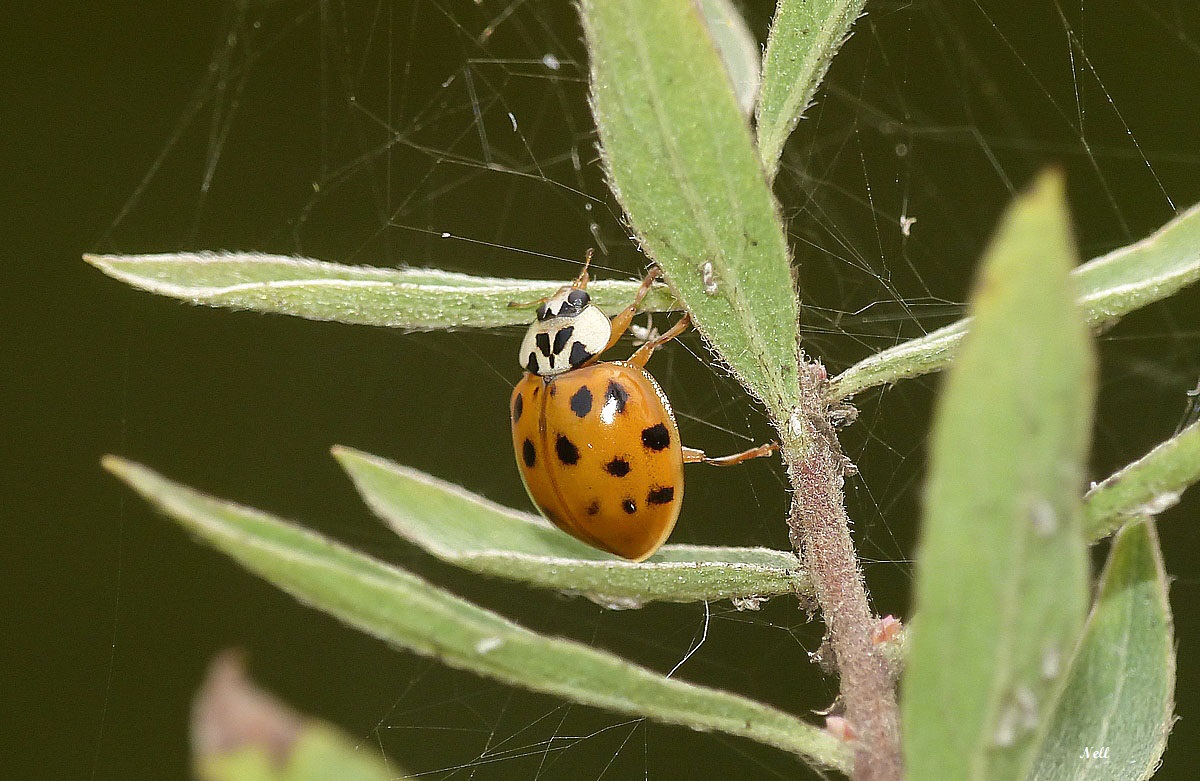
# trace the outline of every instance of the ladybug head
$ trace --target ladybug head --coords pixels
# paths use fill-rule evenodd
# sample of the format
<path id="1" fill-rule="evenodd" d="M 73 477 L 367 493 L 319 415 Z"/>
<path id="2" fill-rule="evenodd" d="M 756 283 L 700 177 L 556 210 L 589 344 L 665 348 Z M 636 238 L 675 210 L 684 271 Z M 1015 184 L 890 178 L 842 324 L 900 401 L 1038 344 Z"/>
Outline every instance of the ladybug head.
<path id="1" fill-rule="evenodd" d="M 537 308 L 537 321 L 545 321 L 557 317 L 561 318 L 578 316 L 590 303 L 590 295 L 584 290 L 575 288 L 571 286 L 567 286 L 560 289 Z"/>
<path id="2" fill-rule="evenodd" d="M 584 290 L 569 286 L 562 288 L 538 307 L 536 319 L 530 326 L 522 343 L 518 361 L 527 371 L 542 376 L 553 376 L 592 362 L 606 346 L 611 335 L 611 325 L 608 317 L 597 306 L 590 304 L 590 295 Z"/>

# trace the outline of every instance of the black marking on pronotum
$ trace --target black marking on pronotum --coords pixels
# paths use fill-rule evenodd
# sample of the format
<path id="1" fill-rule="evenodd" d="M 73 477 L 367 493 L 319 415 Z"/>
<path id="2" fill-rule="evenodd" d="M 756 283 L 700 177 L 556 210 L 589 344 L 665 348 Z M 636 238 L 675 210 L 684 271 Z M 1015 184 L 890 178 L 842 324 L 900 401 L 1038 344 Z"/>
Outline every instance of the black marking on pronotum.
<path id="1" fill-rule="evenodd" d="M 584 418 L 591 411 L 593 400 L 591 392 L 587 386 L 582 386 L 570 397 L 570 409 L 580 418 Z"/>
<path id="2" fill-rule="evenodd" d="M 579 452 L 577 447 L 563 433 L 557 436 L 555 447 L 557 456 L 562 463 L 566 465 L 573 465 L 579 460 Z"/>
<path id="3" fill-rule="evenodd" d="M 633 499 L 629 498 L 622 499 L 622 509 L 628 514 L 634 514 L 637 510 L 637 506 Z"/>
<path id="4" fill-rule="evenodd" d="M 543 321 L 550 318 L 550 313 L 547 307 L 543 302 L 537 309 L 536 317 L 539 321 Z"/>
<path id="5" fill-rule="evenodd" d="M 606 399 L 606 406 L 610 401 L 615 402 L 615 412 L 620 413 L 624 412 L 629 395 L 628 391 L 620 384 L 616 381 L 610 380 L 605 393 Z"/>
<path id="6" fill-rule="evenodd" d="M 647 428 L 642 431 L 642 441 L 645 446 L 651 450 L 660 451 L 666 448 L 670 445 L 671 440 L 669 430 L 661 423 L 659 423 Z"/>
<path id="7" fill-rule="evenodd" d="M 584 346 L 582 342 L 577 341 L 573 345 L 569 357 L 569 362 L 572 367 L 578 367 L 589 360 L 594 356 Z"/>
<path id="8" fill-rule="evenodd" d="M 518 392 L 513 403 L 513 422 L 515 423 L 519 421 L 522 415 L 523 409 L 523 395 Z"/>
<path id="9" fill-rule="evenodd" d="M 594 500 L 586 507 L 586 511 L 588 515 L 595 515 L 599 513 L 600 507 L 598 500 Z"/>
<path id="10" fill-rule="evenodd" d="M 555 365 L 555 357 L 552 353 L 548 357 L 548 361 L 550 368 L 554 369 Z"/>
<path id="11" fill-rule="evenodd" d="M 616 477 L 623 477 L 628 474 L 630 470 L 630 466 L 627 460 L 618 457 L 613 459 L 605 465 L 605 470 L 610 474 Z"/>
<path id="12" fill-rule="evenodd" d="M 523 447 L 523 457 L 525 465 L 529 468 L 533 468 L 536 461 L 536 451 L 534 445 L 531 440 L 527 438 L 524 440 Z"/>
<path id="13" fill-rule="evenodd" d="M 535 341 L 538 348 L 542 353 L 544 355 L 548 357 L 551 355 L 551 345 L 549 335 L 544 332 L 536 333 Z"/>
<path id="14" fill-rule="evenodd" d="M 567 326 L 557 331 L 553 343 L 553 353 L 560 353 L 563 349 L 572 335 L 574 330 L 574 326 Z"/>
<path id="15" fill-rule="evenodd" d="M 651 504 L 667 504 L 674 500 L 675 487 L 667 486 L 652 488 L 649 492 L 647 498 L 647 502 Z"/>
<path id="16" fill-rule="evenodd" d="M 590 295 L 584 290 L 575 289 L 570 291 L 567 296 L 567 301 L 576 311 L 580 311 L 590 302 Z"/>
<path id="17" fill-rule="evenodd" d="M 537 373 L 538 365 L 536 352 L 531 351 L 525 367 L 528 372 L 536 374 Z"/>

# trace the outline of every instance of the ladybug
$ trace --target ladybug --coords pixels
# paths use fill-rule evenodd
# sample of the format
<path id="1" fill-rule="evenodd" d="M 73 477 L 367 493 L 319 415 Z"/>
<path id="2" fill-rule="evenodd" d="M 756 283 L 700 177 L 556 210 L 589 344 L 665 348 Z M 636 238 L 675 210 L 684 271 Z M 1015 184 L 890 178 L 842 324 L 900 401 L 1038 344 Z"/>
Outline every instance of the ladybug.
<path id="1" fill-rule="evenodd" d="M 682 446 L 671 404 L 657 382 L 644 368 L 654 350 L 682 333 L 691 323 L 687 315 L 666 332 L 644 343 L 627 361 L 598 361 L 600 355 L 615 344 L 629 327 L 638 306 L 659 274 L 656 267 L 644 279 L 632 303 L 612 319 L 591 302 L 587 291 L 590 252 L 576 280 L 539 303 L 535 319 L 522 341 L 519 362 L 527 370 L 512 392 L 510 407 L 513 443 L 518 469 L 528 494 L 541 513 L 563 531 L 592 546 L 637 562 L 650 557 L 672 533 L 683 499 L 683 464 L 700 462 L 723 466 L 770 454 L 778 447 L 772 443 L 722 458 L 708 458 L 703 451 Z"/>

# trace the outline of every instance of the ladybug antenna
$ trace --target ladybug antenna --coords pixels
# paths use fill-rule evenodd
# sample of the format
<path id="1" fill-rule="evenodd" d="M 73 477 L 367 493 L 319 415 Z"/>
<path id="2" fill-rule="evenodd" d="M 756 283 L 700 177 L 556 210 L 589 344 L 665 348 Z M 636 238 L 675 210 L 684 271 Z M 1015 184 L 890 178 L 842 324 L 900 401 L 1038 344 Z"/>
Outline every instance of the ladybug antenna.
<path id="1" fill-rule="evenodd" d="M 594 251 L 591 247 L 586 252 L 582 269 L 570 287 L 577 289 L 586 289 L 589 279 L 589 269 L 592 259 Z"/>

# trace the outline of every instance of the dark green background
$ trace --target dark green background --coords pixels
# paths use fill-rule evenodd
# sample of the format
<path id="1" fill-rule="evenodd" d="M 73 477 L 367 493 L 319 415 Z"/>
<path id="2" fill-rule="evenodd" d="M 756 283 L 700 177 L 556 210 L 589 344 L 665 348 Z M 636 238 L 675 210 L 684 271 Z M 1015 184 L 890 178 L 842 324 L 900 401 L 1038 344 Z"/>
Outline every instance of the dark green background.
<path id="1" fill-rule="evenodd" d="M 791 757 L 735 739 L 642 723 L 520 692 L 393 651 L 293 602 L 159 519 L 97 467 L 101 454 L 117 451 L 188 483 L 316 526 L 539 629 L 571 635 L 667 671 L 684 655 L 703 625 L 702 606 L 663 606 L 612 614 L 590 603 L 462 575 L 398 543 L 368 514 L 326 452 L 334 442 L 357 446 L 458 482 L 497 501 L 527 507 L 508 449 L 505 410 L 520 331 L 417 335 L 191 307 L 128 289 L 80 262 L 82 251 L 261 250 L 359 263 L 431 265 L 487 273 L 567 278 L 587 246 L 606 248 L 601 273 L 635 277 L 643 265 L 597 172 L 575 12 L 565 3 L 218 3 L 8 3 L 0 13 L 0 226 L 0 410 L 3 415 L 0 775 L 9 778 L 184 778 L 189 700 L 211 655 L 232 644 L 249 650 L 253 674 L 275 691 L 433 778 L 762 778 L 807 776 Z M 1196 2 L 1075 4 L 1062 13 L 1042 2 L 941 3 L 873 3 L 832 70 L 828 89 L 789 147 L 778 187 L 801 272 L 809 346 L 837 370 L 874 350 L 948 321 L 966 298 L 973 262 L 1011 191 L 1048 162 L 1066 167 L 1082 253 L 1086 258 L 1147 234 L 1180 209 L 1200 200 L 1200 16 Z M 849 501 L 877 610 L 905 614 L 926 425 L 937 379 L 923 379 L 860 397 L 861 420 L 844 438 L 863 475 L 849 484 Z M 1099 478 L 1171 433 L 1200 374 L 1200 298 L 1194 290 L 1132 317 L 1102 338 L 1103 373 L 1094 473 Z M 715 604 L 707 641 L 678 675 L 749 694 L 798 712 L 827 706 L 834 690 L 807 663 L 822 634 L 786 598 L 750 614 Z M 735 471 L 692 471 L 678 541 L 786 546 L 778 467 L 760 462 Z M 1161 518 L 1180 648 L 1178 723 L 1160 777 L 1193 778 L 1200 759 L 1197 682 L 1197 500 L 1193 495 Z M 716 453 L 770 435 L 736 386 L 678 348 L 651 365 L 676 403 L 686 440 Z M 748 7 L 755 30 L 765 32 L 768 5 Z M 918 219 L 906 240 L 898 228 L 903 213 Z M 547 52 L 565 62 L 556 73 L 539 64 Z M 509 9 L 492 37 L 478 34 Z"/>

